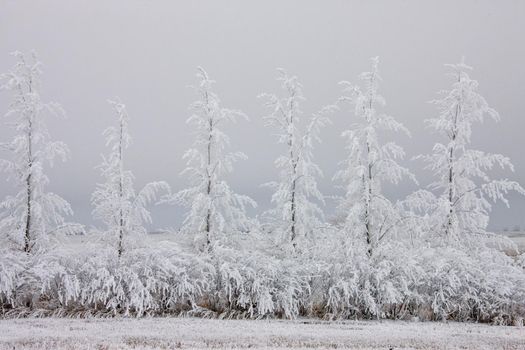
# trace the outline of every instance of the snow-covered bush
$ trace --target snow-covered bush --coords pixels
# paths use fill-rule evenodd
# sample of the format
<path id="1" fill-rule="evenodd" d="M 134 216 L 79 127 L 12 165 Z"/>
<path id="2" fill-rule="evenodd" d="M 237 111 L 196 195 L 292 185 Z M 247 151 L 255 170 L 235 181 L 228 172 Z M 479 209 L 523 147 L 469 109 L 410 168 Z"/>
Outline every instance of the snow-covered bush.
<path id="1" fill-rule="evenodd" d="M 446 247 L 422 250 L 420 265 L 425 269 L 423 276 L 425 282 L 420 287 L 419 294 L 425 297 L 422 304 L 428 307 L 431 312 L 431 319 L 442 320 L 452 319 L 459 321 L 489 321 L 505 324 L 511 324 L 524 317 L 525 285 L 523 273 L 511 258 L 496 250 L 471 251 Z"/>
<path id="2" fill-rule="evenodd" d="M 184 314 L 204 317 L 245 318 L 277 317 L 294 318 L 301 316 L 318 317 L 326 319 L 365 318 L 478 321 L 520 325 L 525 315 L 525 275 L 523 267 L 514 259 L 493 248 L 466 249 L 462 246 L 420 245 L 412 246 L 403 242 L 381 245 L 370 259 L 363 259 L 364 242 L 361 250 L 350 249 L 336 242 L 345 238 L 342 233 L 330 232 L 334 237 L 327 235 L 316 242 L 316 248 L 304 256 L 291 255 L 266 238 L 250 236 L 228 246 L 216 245 L 212 254 L 195 252 L 191 237 L 175 233 L 170 240 L 130 250 L 119 259 L 112 247 L 106 247 L 98 241 L 83 244 L 82 250 L 61 248 L 39 255 L 29 255 L 14 251 L 5 252 L 0 257 L 0 299 L 4 316 L 45 315 L 68 316 L 92 316 Z M 247 247 L 254 239 L 265 244 L 256 248 Z"/>
<path id="3" fill-rule="evenodd" d="M 39 258 L 33 257 L 24 265 L 25 269 L 13 270 L 11 265 L 8 271 L 17 271 L 17 277 L 2 275 L 0 281 L 2 288 L 2 303 L 16 314 L 75 315 L 82 316 L 91 315 L 110 316 L 119 314 L 140 316 L 146 314 L 176 313 L 194 308 L 205 293 L 213 269 L 197 256 L 176 249 L 176 245 L 169 246 L 169 249 L 135 249 L 124 255 L 119 259 L 111 248 L 104 249 L 94 245 L 85 249 L 82 253 L 62 250 L 56 254 L 47 254 Z M 2 268 L 1 272 L 5 271 L 4 265 L 0 264 Z"/>
<path id="4" fill-rule="evenodd" d="M 17 288 L 20 281 L 20 276 L 24 271 L 27 255 L 17 250 L 3 248 L 0 251 L 0 302 L 2 306 L 9 305 L 13 306 L 18 304 L 17 297 L 18 299 Z"/>
<path id="5" fill-rule="evenodd" d="M 116 314 L 133 314 L 139 316 L 145 314 L 155 314 L 167 312 L 179 312 L 197 304 L 197 300 L 203 293 L 207 284 L 207 277 L 206 268 L 197 257 L 185 254 L 172 245 L 169 250 L 165 249 L 147 250 L 135 249 L 122 256 L 120 260 L 114 258 L 112 251 L 108 251 L 103 255 L 90 258 L 75 268 L 81 284 L 80 292 L 76 300 L 72 300 L 74 306 L 87 310 L 99 310 Z"/>
<path id="6" fill-rule="evenodd" d="M 371 258 L 364 258 L 367 247 L 364 241 L 360 250 L 340 248 L 342 249 L 333 248 L 330 255 L 324 255 L 324 267 L 316 277 L 317 292 L 316 303 L 317 314 L 327 319 L 350 318 L 405 318 L 409 316 L 413 305 L 418 304 L 419 297 L 416 292 L 422 270 L 417 264 L 414 256 L 414 252 L 399 244 L 390 244 L 386 250 L 384 246 L 378 248 Z M 345 239 L 345 235 L 341 235 L 341 240 Z M 322 256 L 315 259 L 323 259 Z"/>
<path id="7" fill-rule="evenodd" d="M 260 252 L 255 252 L 248 254 L 233 249 L 221 248 L 212 259 L 216 260 L 216 298 L 220 311 L 229 317 L 246 317 L 255 318 L 271 316 L 294 318 L 298 316 L 303 305 L 306 296 L 309 292 L 309 277 L 304 266 L 297 265 L 296 261 L 277 258 Z"/>

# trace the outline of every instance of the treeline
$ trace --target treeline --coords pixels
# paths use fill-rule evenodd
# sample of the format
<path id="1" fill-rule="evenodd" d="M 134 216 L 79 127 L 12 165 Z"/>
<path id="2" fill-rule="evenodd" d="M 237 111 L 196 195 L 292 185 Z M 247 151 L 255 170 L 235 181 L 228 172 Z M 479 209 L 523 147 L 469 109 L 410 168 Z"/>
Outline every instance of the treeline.
<path id="1" fill-rule="evenodd" d="M 425 121 L 439 140 L 430 154 L 418 156 L 436 176 L 427 189 L 421 189 L 396 202 L 384 194 L 381 187 L 406 179 L 418 183 L 411 171 L 398 163 L 406 155 L 400 145 L 382 139 L 388 132 L 410 134 L 407 128 L 391 116 L 381 111 L 386 101 L 380 93 L 379 58 L 372 58 L 372 70 L 359 75 L 359 84 L 342 82 L 342 94 L 337 103 L 322 108 L 307 119 L 300 106 L 304 98 L 298 78 L 278 70 L 282 92 L 258 96 L 269 112 L 264 118 L 282 146 L 283 154 L 274 161 L 280 176 L 267 186 L 273 190 L 272 208 L 255 219 L 247 214 L 247 208 L 257 206 L 253 199 L 235 192 L 225 179 L 237 162 L 247 157 L 241 152 L 231 152 L 223 125 L 246 117 L 241 111 L 224 108 L 205 69 L 198 68 L 196 94 L 187 123 L 194 129 L 195 142 L 184 155 L 188 167 L 183 172 L 190 186 L 173 194 L 167 182 L 153 182 L 136 191 L 132 171 L 126 168 L 125 157 L 131 138 L 128 131 L 129 118 L 124 104 L 118 99 L 109 102 L 116 116 L 116 124 L 104 131 L 108 151 L 99 167 L 102 179 L 92 196 L 93 215 L 102 225 L 86 234 L 92 239 L 81 247 L 66 243 L 84 227 L 65 220 L 73 211 L 65 199 L 46 190 L 49 180 L 44 171 L 58 157 L 64 160 L 70 155 L 66 144 L 52 140 L 44 121 L 45 114 L 63 115 L 60 105 L 40 100 L 41 62 L 16 51 L 17 62 L 11 71 L 1 76 L 2 88 L 12 93 L 12 100 L 4 119 L 16 131 L 13 139 L 0 145 L 10 159 L 0 160 L 0 169 L 6 173 L 14 192 L 0 203 L 0 298 L 3 316 L 38 315 L 142 315 L 179 314 L 221 317 L 270 317 L 375 318 L 489 321 L 501 324 L 522 324 L 525 313 L 525 258 L 508 239 L 486 231 L 493 201 L 505 201 L 509 190 L 525 194 L 519 183 L 505 179 L 492 179 L 489 172 L 495 167 L 514 170 L 508 157 L 470 148 L 472 125 L 488 118 L 498 121 L 499 115 L 478 92 L 478 83 L 469 76 L 471 68 L 463 62 L 447 66 L 453 83 L 435 99 L 436 117 Z M 316 184 L 323 171 L 314 161 L 314 149 L 334 110 L 348 110 L 348 129 L 342 133 L 346 141 L 345 156 L 333 181 L 342 187 L 335 220 L 326 220 L 323 210 L 325 198 Z M 147 237 L 144 224 L 152 220 L 147 206 L 152 203 L 176 204 L 187 209 L 182 228 L 167 240 L 154 242 Z M 503 250 L 517 252 L 507 257 Z"/>

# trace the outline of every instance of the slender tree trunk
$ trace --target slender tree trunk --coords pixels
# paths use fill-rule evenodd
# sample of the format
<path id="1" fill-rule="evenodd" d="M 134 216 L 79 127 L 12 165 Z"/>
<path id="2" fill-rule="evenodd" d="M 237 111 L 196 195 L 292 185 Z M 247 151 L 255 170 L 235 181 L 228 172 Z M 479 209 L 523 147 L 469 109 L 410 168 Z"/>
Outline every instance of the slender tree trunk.
<path id="1" fill-rule="evenodd" d="M 26 205 L 27 209 L 26 218 L 25 228 L 24 245 L 24 252 L 30 253 L 31 249 L 31 234 L 32 226 L 31 228 L 32 212 L 32 190 L 33 192 L 32 183 L 32 161 L 33 163 L 32 154 L 32 122 L 31 117 L 29 118 L 27 139 L 28 147 L 28 160 L 27 158 L 28 174 L 26 180 Z"/>
<path id="2" fill-rule="evenodd" d="M 294 179 L 292 183 L 291 194 L 291 241 L 293 245 L 294 249 L 296 246 L 296 241 L 295 243 L 296 237 L 296 205 L 295 201 L 296 189 L 295 191 L 296 184 L 296 180 Z M 295 170 L 295 165 L 294 168 Z"/>
<path id="3" fill-rule="evenodd" d="M 122 210 L 122 206 L 119 211 L 119 230 L 118 251 L 118 255 L 119 259 L 122 255 L 123 251 L 123 245 L 124 227 L 123 208 Z M 120 202 L 122 205 L 122 197 L 123 199 L 122 192 L 122 183 L 120 183 L 119 188 L 119 192 Z"/>
<path id="4" fill-rule="evenodd" d="M 453 225 L 453 206 L 454 190 L 453 186 L 454 170 L 453 163 L 454 153 L 454 148 L 450 146 L 449 157 L 448 192 L 448 201 L 449 211 L 447 217 L 446 231 L 445 232 L 448 237 L 451 232 Z"/>
<path id="5" fill-rule="evenodd" d="M 211 209 L 212 208 L 208 207 L 206 217 L 205 231 L 206 233 L 206 243 L 209 251 L 210 249 L 211 251 Z M 208 179 L 207 192 L 208 197 L 210 196 L 211 192 L 211 181 L 212 180 Z"/>
<path id="6" fill-rule="evenodd" d="M 372 172 L 372 165 L 370 161 L 370 146 L 367 140 L 367 162 L 368 162 L 367 166 L 368 170 L 367 179 L 366 181 L 368 186 L 367 192 L 368 191 L 366 200 L 365 205 L 365 228 L 366 240 L 368 248 L 368 255 L 372 257 L 373 247 L 372 237 L 371 216 L 371 201 L 373 192 L 372 187 L 372 181 L 373 177 Z"/>
<path id="7" fill-rule="evenodd" d="M 120 128 L 119 151 L 119 169 L 120 173 L 119 182 L 119 231 L 118 250 L 118 254 L 119 260 L 123 253 L 123 245 L 124 227 L 124 223 L 123 200 L 123 180 L 124 182 L 123 175 L 123 124 L 121 119 L 120 124 Z"/>
<path id="8" fill-rule="evenodd" d="M 293 135 L 294 125 L 294 117 L 293 115 L 294 103 L 293 103 L 295 94 L 292 94 L 290 102 L 290 111 L 288 143 L 289 148 L 290 152 L 290 159 L 292 162 L 292 181 L 290 191 L 290 212 L 291 210 L 290 220 L 291 220 L 290 224 L 291 241 L 294 248 L 296 248 L 296 241 L 297 237 L 296 226 L 296 191 L 297 171 L 297 167 L 298 159 L 296 159 L 296 155 L 294 153 Z"/>
<path id="9" fill-rule="evenodd" d="M 461 107 L 458 102 L 455 113 L 453 127 L 451 135 L 451 145 L 449 151 L 449 157 L 448 161 L 449 165 L 448 174 L 448 201 L 449 209 L 446 226 L 445 233 L 446 236 L 450 236 L 452 232 L 453 227 L 454 213 L 454 208 L 455 192 L 454 183 L 455 171 L 454 167 L 455 149 L 455 142 L 457 135 L 457 122 L 459 115 L 461 112 Z"/>
<path id="10" fill-rule="evenodd" d="M 211 207 L 212 181 L 212 173 L 211 165 L 212 149 L 213 129 L 214 127 L 213 122 L 213 118 L 210 114 L 210 108 L 206 108 L 209 115 L 209 129 L 207 149 L 207 174 L 208 178 L 207 185 L 207 194 L 209 201 L 209 205 L 207 209 L 205 227 L 206 239 L 206 243 L 208 251 L 212 250 L 211 233 L 212 228 L 211 225 L 211 220 L 212 212 Z M 206 91 L 205 98 L 206 102 L 206 106 L 208 106 L 208 94 Z"/>
<path id="11" fill-rule="evenodd" d="M 367 182 L 368 186 L 367 191 L 368 191 L 366 199 L 365 208 L 365 228 L 366 240 L 368 248 L 368 255 L 372 257 L 373 249 L 372 229 L 371 216 L 371 204 L 373 193 L 372 185 L 373 183 L 373 171 L 372 173 L 373 166 L 372 162 L 370 158 L 371 149 L 370 144 L 368 138 L 368 131 L 365 136 L 366 136 L 367 163 Z M 368 113 L 372 113 L 373 105 L 372 97 L 369 100 Z M 371 116 L 367 114 L 367 122 L 370 123 L 371 121 Z"/>

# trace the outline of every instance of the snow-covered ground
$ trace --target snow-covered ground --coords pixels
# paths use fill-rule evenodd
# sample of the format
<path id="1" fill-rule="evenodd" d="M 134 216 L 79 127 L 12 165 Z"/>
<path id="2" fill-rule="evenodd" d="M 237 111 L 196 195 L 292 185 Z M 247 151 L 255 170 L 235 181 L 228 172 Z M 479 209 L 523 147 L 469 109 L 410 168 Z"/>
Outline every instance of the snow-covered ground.
<path id="1" fill-rule="evenodd" d="M 525 232 L 521 231 L 511 231 L 507 232 L 501 232 L 508 237 L 517 245 L 519 253 L 520 252 L 521 253 L 525 252 Z"/>
<path id="2" fill-rule="evenodd" d="M 294 321 L 282 320 L 230 320 L 179 318 L 146 318 L 142 319 L 22 319 L 0 320 L 0 349 L 171 349 L 175 348 L 200 349 L 265 348 L 263 349 L 304 348 L 332 349 L 337 348 L 364 349 L 525 349 L 525 328 L 482 325 L 482 324 L 388 321 L 361 321 L 327 322 L 316 320 L 298 320 Z"/>
<path id="3" fill-rule="evenodd" d="M 146 237 L 146 242 L 153 244 L 164 241 L 176 241 L 180 243 L 181 237 L 180 235 L 175 234 L 165 231 L 160 231 L 156 232 L 150 232 Z M 64 237 L 63 243 L 73 246 L 83 247 L 86 243 L 90 242 L 91 243 L 96 242 L 96 236 L 95 238 L 90 235 L 75 235 Z M 511 239 L 517 246 L 519 252 L 521 253 L 525 252 L 525 232 L 521 231 L 511 231 L 509 232 L 496 232 L 499 234 L 504 235 Z"/>

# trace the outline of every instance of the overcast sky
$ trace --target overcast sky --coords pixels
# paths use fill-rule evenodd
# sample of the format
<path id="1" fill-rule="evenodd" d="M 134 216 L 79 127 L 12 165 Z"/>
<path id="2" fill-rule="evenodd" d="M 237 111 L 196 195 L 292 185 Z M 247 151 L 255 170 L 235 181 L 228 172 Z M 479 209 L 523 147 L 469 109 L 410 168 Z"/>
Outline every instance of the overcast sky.
<path id="1" fill-rule="evenodd" d="M 67 113 L 67 120 L 48 120 L 53 138 L 65 141 L 71 149 L 72 159 L 50 170 L 50 188 L 72 202 L 76 220 L 91 226 L 90 195 L 100 178 L 96 167 L 105 151 L 102 131 L 116 120 L 106 99 L 118 96 L 128 106 L 133 142 L 127 154 L 127 165 L 135 172 L 137 188 L 152 180 L 167 180 L 176 191 L 188 183 L 178 174 L 185 167 L 181 157 L 193 140 L 185 121 L 189 115 L 188 106 L 196 97 L 188 86 L 195 83 L 196 66 L 203 66 L 216 82 L 216 90 L 226 107 L 242 109 L 251 119 L 227 128 L 232 140 L 232 150 L 243 150 L 250 159 L 239 163 L 230 179 L 233 189 L 256 199 L 262 209 L 268 207 L 271 193 L 259 184 L 276 179 L 277 173 L 272 163 L 283 149 L 278 145 L 271 129 L 264 128 L 261 118 L 265 111 L 256 97 L 260 92 L 279 92 L 275 68 L 280 66 L 301 79 L 307 101 L 303 104 L 304 118 L 340 96 L 339 80 L 355 81 L 359 73 L 370 68 L 369 57 L 380 56 L 380 68 L 384 81 L 380 89 L 387 102 L 384 110 L 406 125 L 412 133 L 412 138 L 394 137 L 406 150 L 408 157 L 429 152 L 439 137 L 425 129 L 423 119 L 436 116 L 436 109 L 426 102 L 436 97 L 436 92 L 451 85 L 443 64 L 457 62 L 464 54 L 467 63 L 475 68 L 471 75 L 480 82 L 480 90 L 491 106 L 501 113 L 501 123 L 488 122 L 474 129 L 474 145 L 482 150 L 509 155 L 515 165 L 515 174 L 499 174 L 525 183 L 525 121 L 523 107 L 525 100 L 525 1 L 418 1 L 353 1 L 343 0 L 321 1 L 141 1 L 137 0 L 105 1 L 46 1 L 0 0 L 0 72 L 7 72 L 15 62 L 8 52 L 36 50 L 44 64 L 42 95 L 45 99 L 61 103 Z M 322 131 L 323 143 L 314 155 L 326 174 L 320 187 L 328 196 L 339 193 L 330 180 L 345 154 L 341 131 L 356 119 L 348 109 L 333 115 L 333 124 Z M 525 199 L 510 195 L 511 209 L 497 204 L 492 215 L 491 229 L 518 226 L 525 227 Z M 182 207 L 154 207 L 155 227 L 179 227 Z M 406 181 L 396 187 L 388 186 L 385 191 L 394 199 L 403 197 L 417 188 Z M 423 170 L 420 161 L 406 161 L 423 186 L 431 182 L 431 174 Z M 0 177 L 0 197 L 13 192 L 12 185 Z M 0 95 L 0 114 L 7 110 L 9 96 L 4 90 Z M 13 134 L 3 124 L 0 128 L 0 140 L 7 140 Z"/>

